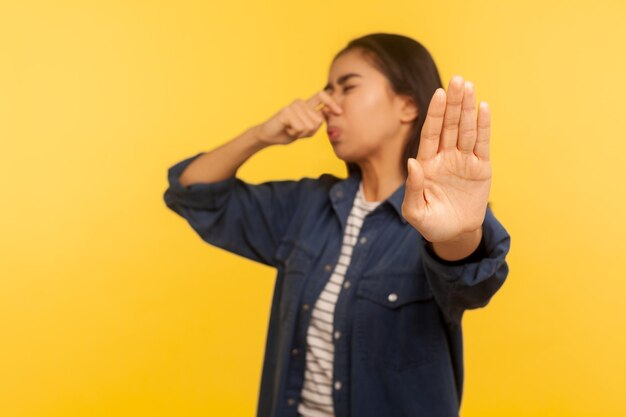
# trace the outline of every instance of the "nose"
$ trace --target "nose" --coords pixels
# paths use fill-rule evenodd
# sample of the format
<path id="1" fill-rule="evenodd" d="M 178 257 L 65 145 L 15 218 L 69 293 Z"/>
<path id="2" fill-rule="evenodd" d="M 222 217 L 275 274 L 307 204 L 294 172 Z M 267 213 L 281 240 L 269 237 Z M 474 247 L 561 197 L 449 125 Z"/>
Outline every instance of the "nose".
<path id="1" fill-rule="evenodd" d="M 331 106 L 325 105 L 321 110 L 326 120 L 328 121 L 329 117 L 333 116 L 337 116 L 339 113 L 332 108 Z M 342 104 L 341 100 L 336 98 L 334 94 L 335 93 L 329 93 L 329 94 L 334 102 L 343 110 Z"/>

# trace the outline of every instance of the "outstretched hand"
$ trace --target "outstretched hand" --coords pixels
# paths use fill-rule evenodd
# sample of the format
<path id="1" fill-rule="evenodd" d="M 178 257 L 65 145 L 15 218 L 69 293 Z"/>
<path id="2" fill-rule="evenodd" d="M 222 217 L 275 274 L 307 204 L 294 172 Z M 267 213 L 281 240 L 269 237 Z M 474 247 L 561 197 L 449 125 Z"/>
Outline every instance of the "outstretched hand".
<path id="1" fill-rule="evenodd" d="M 473 83 L 464 81 L 463 77 L 455 76 L 450 82 L 447 93 L 441 88 L 436 90 L 431 100 L 421 134 L 417 158 L 408 158 L 408 170 L 402 212 L 407 221 L 416 228 L 428 242 L 444 242 L 452 240 L 465 233 L 473 231 L 481 227 L 485 217 L 492 176 L 492 170 L 489 158 L 490 134 L 490 111 L 486 102 L 481 102 L 477 113 Z"/>

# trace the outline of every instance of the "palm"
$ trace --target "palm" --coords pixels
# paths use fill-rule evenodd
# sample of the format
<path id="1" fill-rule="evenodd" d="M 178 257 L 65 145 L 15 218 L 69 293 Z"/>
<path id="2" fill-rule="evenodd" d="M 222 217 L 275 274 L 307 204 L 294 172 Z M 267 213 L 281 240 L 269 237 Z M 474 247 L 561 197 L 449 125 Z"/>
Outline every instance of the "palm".
<path id="1" fill-rule="evenodd" d="M 487 106 L 480 106 L 477 120 L 473 84 L 465 83 L 461 77 L 455 77 L 451 80 L 447 95 L 442 89 L 438 89 L 433 96 L 422 131 L 417 158 L 409 161 L 409 174 L 407 178 L 403 209 L 404 217 L 430 242 L 440 242 L 452 239 L 461 234 L 481 227 L 484 219 L 491 183 L 491 163 L 489 159 L 490 129 L 490 114 Z"/>

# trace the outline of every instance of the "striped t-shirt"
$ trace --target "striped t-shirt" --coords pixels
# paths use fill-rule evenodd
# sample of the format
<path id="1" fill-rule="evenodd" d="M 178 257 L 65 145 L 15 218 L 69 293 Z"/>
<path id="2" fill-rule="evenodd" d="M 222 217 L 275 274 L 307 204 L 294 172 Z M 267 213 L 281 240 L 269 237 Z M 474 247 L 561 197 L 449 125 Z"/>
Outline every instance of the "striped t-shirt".
<path id="1" fill-rule="evenodd" d="M 333 398 L 333 389 L 341 389 L 341 381 L 333 382 L 334 339 L 341 337 L 340 332 L 333 332 L 333 320 L 336 301 L 344 283 L 344 277 L 350 262 L 353 248 L 356 243 L 364 219 L 367 214 L 380 204 L 380 201 L 371 202 L 365 201 L 362 182 L 361 182 L 351 209 L 344 234 L 341 254 L 333 272 L 315 304 L 307 331 L 306 346 L 306 365 L 301 400 L 298 406 L 299 416 L 334 417 Z"/>

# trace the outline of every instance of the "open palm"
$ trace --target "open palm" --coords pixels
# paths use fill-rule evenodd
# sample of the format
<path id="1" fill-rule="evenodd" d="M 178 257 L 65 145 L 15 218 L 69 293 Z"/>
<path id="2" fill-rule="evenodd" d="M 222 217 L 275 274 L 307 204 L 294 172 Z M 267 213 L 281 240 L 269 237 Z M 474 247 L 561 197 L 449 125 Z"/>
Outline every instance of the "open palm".
<path id="1" fill-rule="evenodd" d="M 477 115 L 474 87 L 471 82 L 465 82 L 461 76 L 454 76 L 450 82 L 447 93 L 441 88 L 437 89 L 431 100 L 421 134 L 417 158 L 409 158 L 408 163 L 409 172 L 406 183 L 402 212 L 407 221 L 415 227 L 425 239 L 431 242 L 444 242 L 481 227 L 485 217 L 492 176 L 491 163 L 489 159 L 490 133 L 490 112 L 486 102 L 480 104 Z"/>

